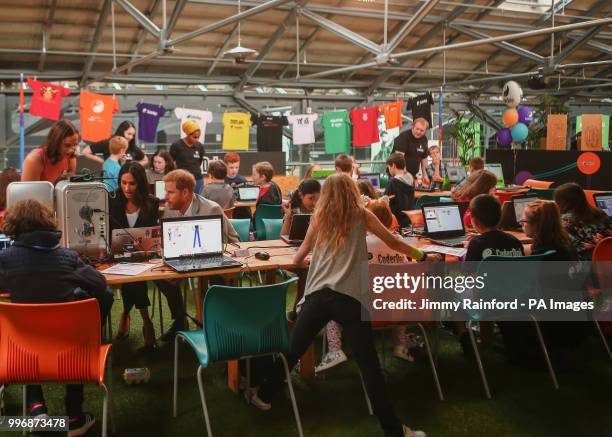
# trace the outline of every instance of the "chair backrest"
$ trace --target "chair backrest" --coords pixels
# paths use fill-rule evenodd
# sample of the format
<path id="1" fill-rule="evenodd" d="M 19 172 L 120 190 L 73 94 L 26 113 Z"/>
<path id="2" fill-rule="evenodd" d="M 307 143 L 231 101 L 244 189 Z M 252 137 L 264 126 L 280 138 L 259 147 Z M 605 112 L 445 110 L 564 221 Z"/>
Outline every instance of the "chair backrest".
<path id="1" fill-rule="evenodd" d="M 286 318 L 286 296 L 289 285 L 297 281 L 297 277 L 278 284 L 252 287 L 234 287 L 215 285 L 209 288 L 205 296 L 203 308 L 204 329 L 210 362 L 237 359 L 248 356 L 259 355 L 274 352 L 287 353 L 290 349 L 290 340 Z"/>
<path id="2" fill-rule="evenodd" d="M 530 190 L 526 193 L 536 195 L 541 199 L 546 200 L 554 200 L 554 189 L 546 189 L 534 188 L 530 188 Z"/>
<path id="3" fill-rule="evenodd" d="M 545 189 L 549 189 L 553 183 L 552 181 L 544 181 L 532 179 L 527 179 L 527 180 L 523 182 L 523 186 L 531 188 Z"/>
<path id="4" fill-rule="evenodd" d="M 101 328 L 99 306 L 95 298 L 73 302 L 46 304 L 17 304 L 0 302 L 0 383 L 19 383 L 48 381 L 69 382 L 100 382 L 100 362 Z"/>
<path id="5" fill-rule="evenodd" d="M 597 206 L 595 200 L 593 196 L 596 194 L 604 192 L 605 191 L 597 190 L 589 190 L 585 189 L 584 191 L 587 201 L 591 206 L 595 207 Z"/>
<path id="6" fill-rule="evenodd" d="M 420 209 L 422 205 L 430 203 L 448 202 L 452 202 L 452 198 L 445 196 L 428 195 L 424 195 L 420 197 L 416 200 L 415 210 L 416 209 Z"/>
<path id="7" fill-rule="evenodd" d="M 233 208 L 225 209 L 224 211 L 224 215 L 225 213 L 226 217 L 230 219 L 233 218 L 233 214 L 235 209 L 235 207 L 231 207 Z"/>
<path id="8" fill-rule="evenodd" d="M 283 210 L 281 205 L 258 204 L 256 208 L 254 216 L 255 226 L 258 240 L 265 239 L 265 227 L 263 223 L 263 218 L 272 219 L 282 219 L 284 216 Z"/>
<path id="9" fill-rule="evenodd" d="M 283 223 L 283 219 L 262 219 L 264 225 L 265 231 L 265 240 L 276 240 L 280 239 L 280 235 L 282 228 Z"/>
<path id="10" fill-rule="evenodd" d="M 404 212 L 408 217 L 413 227 L 418 227 L 425 226 L 424 216 L 423 215 L 422 210 L 412 210 L 408 211 L 404 211 Z"/>
<path id="11" fill-rule="evenodd" d="M 592 262 L 603 261 L 612 261 L 612 237 L 608 237 L 599 241 L 593 251 L 592 256 Z"/>
<path id="12" fill-rule="evenodd" d="M 251 219 L 229 219 L 232 226 L 237 233 L 241 242 L 247 242 L 251 239 L 249 237 L 250 231 Z"/>

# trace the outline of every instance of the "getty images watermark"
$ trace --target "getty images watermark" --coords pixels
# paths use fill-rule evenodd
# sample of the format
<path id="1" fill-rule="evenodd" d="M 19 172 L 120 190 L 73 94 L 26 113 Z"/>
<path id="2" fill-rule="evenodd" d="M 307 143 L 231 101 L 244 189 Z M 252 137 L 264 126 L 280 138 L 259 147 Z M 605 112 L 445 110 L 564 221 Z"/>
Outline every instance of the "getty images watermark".
<path id="1" fill-rule="evenodd" d="M 587 262 L 487 261 L 471 263 L 419 263 L 397 264 L 371 264 L 366 267 L 369 275 L 369 290 L 363 290 L 362 302 L 369 313 L 363 317 L 378 321 L 424 321 L 450 319 L 458 321 L 479 320 L 504 320 L 529 321 L 534 317 L 539 320 L 562 321 L 612 320 L 612 263 L 608 262 L 594 264 Z"/>

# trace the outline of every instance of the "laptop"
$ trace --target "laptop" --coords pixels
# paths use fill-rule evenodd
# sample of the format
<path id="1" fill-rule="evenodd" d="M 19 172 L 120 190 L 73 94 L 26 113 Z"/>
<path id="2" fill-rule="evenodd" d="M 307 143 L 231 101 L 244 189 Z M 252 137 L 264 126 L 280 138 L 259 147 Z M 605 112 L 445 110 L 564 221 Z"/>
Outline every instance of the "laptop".
<path id="1" fill-rule="evenodd" d="M 26 181 L 24 182 L 11 182 L 6 189 L 6 209 L 9 209 L 13 205 L 19 201 L 33 199 L 37 200 L 52 210 L 55 210 L 54 193 L 54 186 L 50 182 L 44 181 Z"/>
<path id="2" fill-rule="evenodd" d="M 360 180 L 369 180 L 372 185 L 375 189 L 379 189 L 380 187 L 380 174 L 376 173 L 363 173 L 365 174 L 360 174 L 358 178 Z"/>
<path id="3" fill-rule="evenodd" d="M 152 227 L 131 228 L 117 229 L 113 230 L 111 236 L 111 255 L 117 255 L 138 252 L 161 252 L 161 230 L 160 226 L 154 226 Z"/>
<path id="4" fill-rule="evenodd" d="M 291 224 L 289 235 L 281 235 L 280 238 L 288 244 L 293 245 L 300 245 L 304 241 L 310 222 L 312 215 L 310 214 L 293 214 Z"/>
<path id="5" fill-rule="evenodd" d="M 443 203 L 434 203 L 422 205 L 422 210 L 425 223 L 425 231 L 426 237 L 430 239 L 432 243 L 452 247 L 461 247 L 466 237 L 464 226 L 459 203 L 455 202 Z"/>
<path id="6" fill-rule="evenodd" d="M 496 187 L 499 188 L 504 188 L 505 186 L 505 182 L 503 173 L 503 169 L 501 163 L 488 163 L 484 165 L 484 170 L 490 171 L 490 172 L 494 173 L 497 179 L 497 183 Z"/>
<path id="7" fill-rule="evenodd" d="M 459 183 L 467 178 L 467 172 L 463 166 L 447 165 L 446 168 L 446 175 L 450 184 L 454 185 Z"/>
<path id="8" fill-rule="evenodd" d="M 242 264 L 229 257 L 223 255 L 224 248 L 223 239 L 223 215 L 210 215 L 204 216 L 165 218 L 161 220 L 163 259 L 164 263 L 179 273 L 208 270 L 240 267 Z"/>
<path id="9" fill-rule="evenodd" d="M 154 190 L 155 190 L 154 194 L 157 199 L 161 200 L 165 200 L 166 194 L 165 186 L 165 182 L 163 180 L 159 180 L 155 182 L 155 186 Z"/>
<path id="10" fill-rule="evenodd" d="M 238 189 L 237 187 L 238 200 L 243 201 L 257 201 L 259 195 L 260 189 L 259 187 L 239 187 Z"/>
<path id="11" fill-rule="evenodd" d="M 525 207 L 532 201 L 538 200 L 538 196 L 533 194 L 527 194 L 525 195 L 521 195 L 513 196 L 510 200 L 505 202 L 502 206 L 502 210 L 500 222 L 500 227 L 506 230 L 521 229 L 520 220 L 522 220 Z"/>
<path id="12" fill-rule="evenodd" d="M 612 218 L 612 195 L 611 191 L 606 193 L 597 193 L 593 195 L 594 200 L 597 207 L 604 211 L 608 216 L 608 217 Z"/>

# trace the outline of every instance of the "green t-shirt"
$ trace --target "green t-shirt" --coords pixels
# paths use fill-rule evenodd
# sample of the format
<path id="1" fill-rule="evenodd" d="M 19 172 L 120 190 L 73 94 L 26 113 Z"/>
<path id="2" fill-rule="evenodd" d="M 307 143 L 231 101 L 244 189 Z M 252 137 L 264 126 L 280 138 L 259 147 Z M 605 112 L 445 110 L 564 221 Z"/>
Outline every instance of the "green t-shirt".
<path id="1" fill-rule="evenodd" d="M 333 112 L 325 113 L 322 118 L 321 121 L 324 131 L 325 153 L 345 153 L 350 151 L 350 124 L 349 113 L 346 111 L 337 111 Z"/>

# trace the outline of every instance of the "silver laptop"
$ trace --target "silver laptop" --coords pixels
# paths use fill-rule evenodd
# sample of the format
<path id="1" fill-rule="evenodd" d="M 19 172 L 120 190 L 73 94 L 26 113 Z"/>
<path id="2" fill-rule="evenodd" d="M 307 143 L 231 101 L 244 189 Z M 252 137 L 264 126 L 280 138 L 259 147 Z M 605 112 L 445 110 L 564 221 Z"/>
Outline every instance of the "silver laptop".
<path id="1" fill-rule="evenodd" d="M 237 187 L 238 195 L 238 200 L 243 201 L 255 201 L 257 200 L 259 195 L 260 189 L 259 187 L 239 187 L 238 189 Z"/>
<path id="2" fill-rule="evenodd" d="M 21 200 L 33 199 L 37 200 L 52 210 L 55 210 L 54 199 L 54 186 L 50 182 L 44 181 L 29 181 L 25 182 L 12 182 L 7 186 L 6 201 L 6 205 L 7 209 L 16 203 Z"/>
<path id="3" fill-rule="evenodd" d="M 423 205 L 422 209 L 425 225 L 426 236 L 434 243 L 446 246 L 457 247 L 462 246 L 465 239 L 465 231 L 459 203 L 446 203 L 435 203 Z"/>
<path id="4" fill-rule="evenodd" d="M 163 256 L 164 263 L 180 273 L 214 269 L 233 268 L 243 266 L 240 262 L 223 255 L 224 250 L 223 237 L 223 215 L 210 215 L 208 216 L 182 217 L 162 219 L 161 224 L 162 234 Z"/>
<path id="5" fill-rule="evenodd" d="M 161 230 L 160 226 L 154 226 L 152 227 L 130 228 L 116 229 L 112 231 L 111 238 L 111 252 L 113 255 L 137 252 L 161 252 Z"/>

